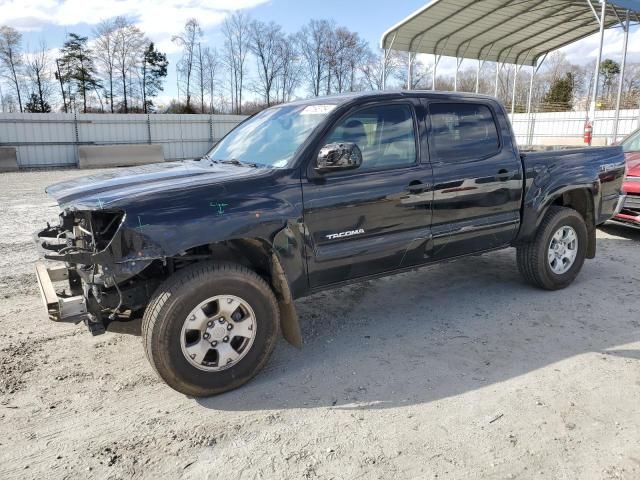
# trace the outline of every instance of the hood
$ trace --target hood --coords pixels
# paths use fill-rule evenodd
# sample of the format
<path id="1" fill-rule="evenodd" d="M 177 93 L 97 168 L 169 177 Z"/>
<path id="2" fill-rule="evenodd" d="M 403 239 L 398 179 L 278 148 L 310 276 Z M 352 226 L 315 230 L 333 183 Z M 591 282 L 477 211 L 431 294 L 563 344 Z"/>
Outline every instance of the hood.
<path id="1" fill-rule="evenodd" d="M 226 164 L 214 164 L 204 161 L 190 161 L 159 163 L 119 169 L 100 174 L 87 176 L 51 185 L 45 191 L 58 202 L 61 207 L 72 206 L 79 208 L 95 208 L 118 207 L 137 199 L 173 190 L 184 190 L 208 184 L 216 184 L 225 181 L 265 174 L 270 169 Z"/>
<path id="2" fill-rule="evenodd" d="M 640 177 L 640 152 L 627 152 L 625 155 L 627 167 L 627 176 Z"/>

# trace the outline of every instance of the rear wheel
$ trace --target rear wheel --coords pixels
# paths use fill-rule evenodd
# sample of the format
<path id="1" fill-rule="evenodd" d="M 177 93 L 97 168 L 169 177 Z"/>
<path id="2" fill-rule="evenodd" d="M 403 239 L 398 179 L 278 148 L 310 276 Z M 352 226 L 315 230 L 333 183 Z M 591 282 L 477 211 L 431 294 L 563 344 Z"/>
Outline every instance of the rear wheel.
<path id="1" fill-rule="evenodd" d="M 577 211 L 564 207 L 552 206 L 549 210 L 542 221 L 534 238 L 531 242 L 517 248 L 517 259 L 519 271 L 528 282 L 538 287 L 550 290 L 555 290 L 564 288 L 573 282 L 581 269 L 586 256 L 588 232 L 584 219 Z"/>
<path id="2" fill-rule="evenodd" d="M 264 280 L 255 273 L 240 265 L 204 263 L 197 264 L 180 271 L 161 285 L 156 292 L 145 313 L 142 326 L 143 340 L 148 359 L 161 378 L 172 388 L 184 394 L 195 396 L 210 396 L 233 389 L 249 381 L 266 363 L 275 346 L 279 331 L 279 312 L 274 294 Z"/>

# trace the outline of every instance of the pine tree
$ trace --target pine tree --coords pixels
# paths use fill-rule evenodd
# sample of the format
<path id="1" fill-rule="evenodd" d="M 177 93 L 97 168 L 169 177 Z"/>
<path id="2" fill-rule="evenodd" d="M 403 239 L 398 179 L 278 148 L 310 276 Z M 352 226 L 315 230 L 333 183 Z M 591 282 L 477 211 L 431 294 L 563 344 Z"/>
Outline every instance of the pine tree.
<path id="1" fill-rule="evenodd" d="M 163 90 L 163 80 L 167 75 L 168 60 L 165 54 L 156 50 L 153 42 L 150 42 L 144 52 L 142 62 L 140 67 L 140 71 L 143 100 L 143 105 L 144 113 L 149 113 L 153 108 L 153 102 L 151 99 L 156 96 L 159 92 Z"/>
<path id="2" fill-rule="evenodd" d="M 36 93 L 31 93 L 29 100 L 26 105 L 25 111 L 29 113 L 51 113 L 51 108 L 48 102 L 44 100 L 41 96 Z"/>
<path id="3" fill-rule="evenodd" d="M 548 104 L 553 111 L 568 111 L 572 109 L 573 96 L 575 83 L 573 74 L 569 72 L 563 77 L 556 78 L 553 82 L 549 90 L 545 95 L 543 99 L 543 104 Z"/>
<path id="4" fill-rule="evenodd" d="M 616 62 L 610 59 L 605 59 L 601 64 L 600 68 L 600 72 L 603 78 L 603 86 L 604 88 L 603 95 L 607 99 L 610 95 L 611 88 L 612 86 L 613 80 L 620 72 L 620 65 Z"/>
<path id="5" fill-rule="evenodd" d="M 66 40 L 61 51 L 62 55 L 61 61 L 63 74 L 63 79 L 65 83 L 72 84 L 76 86 L 76 92 L 82 96 L 83 104 L 83 112 L 87 113 L 87 97 L 92 90 L 96 90 L 101 87 L 100 83 L 98 79 L 91 51 L 88 46 L 88 38 L 80 36 L 74 33 L 69 33 L 67 42 Z"/>

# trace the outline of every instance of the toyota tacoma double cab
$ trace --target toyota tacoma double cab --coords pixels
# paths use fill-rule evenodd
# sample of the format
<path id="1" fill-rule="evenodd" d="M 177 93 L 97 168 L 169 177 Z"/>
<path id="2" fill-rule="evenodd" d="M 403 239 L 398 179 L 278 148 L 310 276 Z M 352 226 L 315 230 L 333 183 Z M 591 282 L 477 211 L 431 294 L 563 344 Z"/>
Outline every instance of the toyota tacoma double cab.
<path id="1" fill-rule="evenodd" d="M 566 287 L 576 278 L 585 260 L 596 255 L 596 227 L 616 215 L 625 199 L 620 190 L 626 169 L 621 146 L 527 153 L 519 151 L 505 109 L 495 98 L 459 93 L 410 91 L 352 94 L 294 102 L 269 108 L 247 119 L 230 132 L 200 160 L 154 164 L 112 171 L 49 186 L 46 190 L 62 207 L 58 223 L 34 234 L 47 262 L 37 264 L 36 273 L 49 317 L 56 321 L 84 322 L 93 334 L 103 333 L 111 321 L 140 320 L 145 354 L 158 375 L 172 388 L 190 396 L 211 396 L 245 384 L 265 365 L 280 335 L 299 348 L 303 344 L 294 300 L 320 290 L 408 270 L 446 260 L 515 246 L 518 266 L 526 282 L 549 291 Z"/>

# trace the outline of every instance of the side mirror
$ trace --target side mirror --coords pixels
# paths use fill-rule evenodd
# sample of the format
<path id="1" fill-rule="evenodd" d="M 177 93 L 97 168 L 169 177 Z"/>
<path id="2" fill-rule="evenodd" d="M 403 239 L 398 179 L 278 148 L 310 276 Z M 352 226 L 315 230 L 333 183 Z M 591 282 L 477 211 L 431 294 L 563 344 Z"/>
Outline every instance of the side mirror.
<path id="1" fill-rule="evenodd" d="M 328 173 L 336 171 L 349 170 L 360 167 L 362 163 L 362 154 L 358 146 L 354 143 L 330 143 L 321 148 L 317 158 L 315 171 L 319 173 Z"/>

